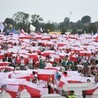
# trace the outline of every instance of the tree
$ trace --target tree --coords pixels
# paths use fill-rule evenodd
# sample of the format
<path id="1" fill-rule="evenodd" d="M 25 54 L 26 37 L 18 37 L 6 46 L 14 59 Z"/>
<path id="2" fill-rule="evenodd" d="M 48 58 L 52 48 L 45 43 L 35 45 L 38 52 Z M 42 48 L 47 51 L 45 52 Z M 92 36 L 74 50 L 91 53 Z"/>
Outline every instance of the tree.
<path id="1" fill-rule="evenodd" d="M 64 33 L 68 31 L 64 28 L 61 29 L 61 34 L 66 34 Z"/>
<path id="2" fill-rule="evenodd" d="M 18 11 L 20 12 L 15 13 L 13 16 L 13 20 L 15 21 L 16 25 L 16 29 L 24 29 L 26 32 L 29 28 L 29 23 L 30 25 L 29 20 L 29 14 L 22 12 Z"/>
<path id="3" fill-rule="evenodd" d="M 41 21 L 42 23 L 43 19 L 40 15 L 34 14 L 32 16 L 31 14 L 31 19 L 32 25 L 34 25 L 35 26 L 38 31 L 40 27 L 39 26 L 39 25 Z"/>
<path id="4" fill-rule="evenodd" d="M 55 25 L 56 24 L 52 23 L 49 22 L 45 24 L 44 29 L 50 31 L 54 31 L 55 29 Z"/>
<path id="5" fill-rule="evenodd" d="M 98 22 L 95 22 L 96 28 L 97 32 L 98 30 Z"/>
<path id="6" fill-rule="evenodd" d="M 85 25 L 89 25 L 89 24 L 91 21 L 91 17 L 89 16 L 83 16 L 81 20 L 81 22 Z"/>
<path id="7" fill-rule="evenodd" d="M 29 18 L 29 14 L 22 12 L 18 11 L 20 12 L 18 12 L 13 15 L 13 19 L 17 24 L 20 23 L 24 23 L 24 24 L 28 23 Z"/>
<path id="8" fill-rule="evenodd" d="M 81 20 L 78 20 L 76 24 L 78 30 L 79 29 L 83 29 L 83 22 L 82 24 Z"/>
<path id="9" fill-rule="evenodd" d="M 68 17 L 65 17 L 64 20 L 64 25 L 65 25 L 67 29 L 69 29 L 70 23 L 70 21 Z"/>
<path id="10" fill-rule="evenodd" d="M 97 33 L 95 32 L 97 32 L 96 25 L 95 23 L 90 23 L 89 28 L 89 32 Z"/>
<path id="11" fill-rule="evenodd" d="M 77 34 L 77 29 L 75 28 L 73 28 L 71 33 L 73 34 Z"/>
<path id="12" fill-rule="evenodd" d="M 6 32 L 13 29 L 15 25 L 15 21 L 11 18 L 6 18 L 4 21 L 5 27 L 4 31 Z"/>
<path id="13" fill-rule="evenodd" d="M 64 29 L 65 27 L 67 29 L 65 26 L 64 22 L 62 22 L 58 24 L 60 30 Z"/>
<path id="14" fill-rule="evenodd" d="M 58 26 L 61 31 L 62 35 L 63 34 L 70 28 L 70 21 L 68 17 L 65 17 L 63 22 L 59 23 L 59 25 Z"/>
<path id="15" fill-rule="evenodd" d="M 15 21 L 11 18 L 7 18 L 3 21 L 5 22 L 3 23 L 10 24 L 14 25 L 15 23 Z"/>
<path id="16" fill-rule="evenodd" d="M 7 18 L 4 20 L 4 24 L 8 27 L 13 27 L 15 25 L 15 21 L 11 18 Z"/>

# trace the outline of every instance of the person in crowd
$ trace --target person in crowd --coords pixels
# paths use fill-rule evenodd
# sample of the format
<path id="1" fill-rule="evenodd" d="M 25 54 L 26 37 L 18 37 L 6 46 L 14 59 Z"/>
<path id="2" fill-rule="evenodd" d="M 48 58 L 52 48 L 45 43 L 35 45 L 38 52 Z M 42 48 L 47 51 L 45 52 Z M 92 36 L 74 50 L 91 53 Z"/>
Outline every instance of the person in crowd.
<path id="1" fill-rule="evenodd" d="M 65 70 L 62 74 L 66 77 L 68 76 L 67 72 Z"/>
<path id="2" fill-rule="evenodd" d="M 91 83 L 91 80 L 89 79 L 87 79 L 87 83 Z"/>
<path id="3" fill-rule="evenodd" d="M 68 76 L 67 73 L 68 75 L 67 71 L 78 71 L 78 72 L 81 76 L 94 77 L 95 77 L 95 83 L 98 83 L 98 50 L 97 52 L 95 51 L 96 52 L 91 52 L 90 56 L 89 57 L 87 53 L 82 54 L 82 55 L 79 53 L 75 53 L 75 57 L 77 60 L 77 62 L 71 60 L 70 58 L 71 52 L 71 47 L 69 50 L 68 46 L 66 49 L 61 49 L 66 47 L 58 47 L 58 46 L 55 41 L 54 44 L 55 45 L 51 45 L 48 47 L 49 46 L 45 46 L 40 42 L 34 42 L 38 40 L 37 39 L 32 39 L 32 43 L 30 40 L 30 45 L 31 45 L 30 47 L 31 49 L 27 49 L 25 50 L 29 52 L 27 53 L 32 53 L 32 49 L 31 47 L 35 47 L 35 46 L 39 47 L 40 53 L 37 55 L 39 55 L 38 59 L 40 60 L 36 61 L 34 58 L 34 61 L 30 60 L 30 59 L 28 60 L 30 64 L 34 65 L 33 68 L 35 69 L 39 68 L 37 69 L 44 69 L 46 67 L 60 67 L 61 69 L 62 70 L 58 70 L 66 77 Z M 5 42 L 2 42 L 1 45 L 1 50 L 3 50 L 4 56 L 3 60 L 4 62 L 6 61 L 11 62 L 12 65 L 11 66 L 15 67 L 19 64 L 20 64 L 18 71 L 19 70 L 24 70 L 26 69 L 26 65 L 24 61 L 25 58 L 23 56 L 19 56 L 19 49 L 15 57 L 12 55 L 8 56 L 8 52 L 7 54 L 8 48 L 12 47 L 11 45 L 16 46 L 14 47 L 19 47 L 21 50 L 22 45 L 22 41 L 20 41 L 17 43 L 13 43 L 10 45 L 8 42 L 8 40 L 5 40 Z M 54 80 L 50 78 L 50 79 L 47 84 L 48 84 L 49 94 L 52 93 L 57 93 L 62 95 L 62 88 L 59 87 L 59 84 L 61 79 L 61 75 L 58 75 L 56 78 L 56 80 Z M 43 57 L 42 59 L 41 52 L 44 52 L 46 50 L 51 50 L 55 51 L 55 54 L 58 55 L 59 58 L 57 59 L 53 57 L 53 61 L 51 64 L 52 56 L 50 59 L 50 56 L 46 56 L 44 60 Z M 38 80 L 38 76 L 37 75 L 33 70 L 32 75 L 33 75 L 32 82 L 33 83 L 37 84 Z M 76 98 L 73 91 L 71 91 L 69 96 L 67 97 L 70 98 Z M 64 57 L 59 56 L 60 54 L 61 53 L 65 53 L 64 56 Z M 19 63 L 17 62 L 16 58 L 17 58 L 19 57 L 20 61 Z M 91 82 L 88 78 L 87 80 L 87 83 Z M 9 70 L 5 70 L 6 73 Z M 36 53 L 35 49 L 33 52 Z M 25 45 L 28 46 L 29 46 L 29 45 Z M 32 67 L 31 65 L 30 67 Z M 33 63 L 35 64 L 32 64 Z M 35 66 L 36 65 L 38 66 Z"/>
<path id="4" fill-rule="evenodd" d="M 32 69 L 35 68 L 33 64 L 33 58 L 29 58 L 28 67 L 28 68 Z"/>
<path id="5" fill-rule="evenodd" d="M 96 60 L 95 53 L 92 52 L 89 59 L 90 61 L 90 63 L 95 63 Z"/>
<path id="6" fill-rule="evenodd" d="M 65 68 L 66 68 L 67 64 L 66 58 L 63 58 L 61 61 L 62 66 Z"/>
<path id="7" fill-rule="evenodd" d="M 32 75 L 35 77 L 33 78 L 38 78 L 38 74 L 34 71 L 33 70 Z"/>
<path id="8" fill-rule="evenodd" d="M 97 65 L 98 63 L 98 50 L 95 55 L 96 63 Z"/>
<path id="9" fill-rule="evenodd" d="M 8 62 L 10 62 L 9 66 L 12 66 L 12 56 L 9 56 L 8 58 Z"/>
<path id="10" fill-rule="evenodd" d="M 6 52 L 4 55 L 3 62 L 7 61 L 8 59 Z"/>
<path id="11" fill-rule="evenodd" d="M 79 62 L 78 66 L 77 64 L 78 70 L 78 72 L 82 71 L 82 70 L 84 66 L 83 67 L 82 62 Z"/>
<path id="12" fill-rule="evenodd" d="M 96 84 L 97 82 L 98 84 L 98 75 L 96 75 L 94 79 Z"/>
<path id="13" fill-rule="evenodd" d="M 57 94 L 58 92 L 57 88 L 56 81 L 54 80 L 50 77 L 49 81 L 48 82 L 48 93 L 51 94 Z"/>
<path id="14" fill-rule="evenodd" d="M 44 61 L 41 56 L 39 59 L 39 67 L 40 69 L 44 69 L 46 60 Z"/>
<path id="15" fill-rule="evenodd" d="M 32 83 L 33 83 L 37 84 L 38 82 L 38 76 L 34 70 L 32 73 Z"/>
<path id="16" fill-rule="evenodd" d="M 69 98 L 76 98 L 75 93 L 74 95 L 74 91 L 70 91 L 68 97 Z"/>
<path id="17" fill-rule="evenodd" d="M 12 56 L 12 65 L 13 67 L 17 67 L 16 58 L 15 56 Z"/>
<path id="18" fill-rule="evenodd" d="M 91 68 L 91 74 L 94 76 L 96 76 L 97 72 L 96 68 L 92 67 Z"/>
<path id="19" fill-rule="evenodd" d="M 25 57 L 21 56 L 20 68 L 20 70 L 24 70 L 25 69 L 25 65 L 24 58 Z"/>
<path id="20" fill-rule="evenodd" d="M 59 87 L 59 84 L 61 79 L 61 75 L 58 75 L 57 78 L 56 82 L 58 93 L 58 94 L 62 95 L 62 89 L 63 88 Z"/>

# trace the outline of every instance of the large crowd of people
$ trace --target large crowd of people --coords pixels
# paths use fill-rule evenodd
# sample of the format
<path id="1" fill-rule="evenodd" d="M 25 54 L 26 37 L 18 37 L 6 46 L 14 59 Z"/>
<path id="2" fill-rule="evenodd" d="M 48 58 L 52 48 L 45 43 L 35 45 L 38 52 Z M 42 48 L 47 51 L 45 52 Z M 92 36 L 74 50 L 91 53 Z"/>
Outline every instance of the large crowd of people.
<path id="1" fill-rule="evenodd" d="M 81 54 L 80 50 L 78 50 L 72 49 L 71 45 L 73 45 L 73 44 L 79 47 L 79 46 L 76 40 L 77 40 L 77 38 L 73 41 L 75 42 L 70 41 L 71 38 L 60 35 L 59 36 L 55 35 L 56 37 L 57 38 L 53 38 L 53 36 L 49 35 L 47 35 L 50 39 L 45 40 L 41 41 L 41 39 L 34 38 L 34 35 L 32 34 L 33 37 L 27 42 L 22 39 L 18 39 L 15 43 L 15 41 L 13 42 L 9 41 L 8 36 L 10 36 L 11 39 L 12 37 L 12 35 L 5 36 L 6 40 L 1 41 L 0 45 L 1 51 L 1 53 L 5 53 L 4 54 L 3 58 L 0 59 L 2 63 L 3 62 L 10 62 L 9 65 L 10 66 L 14 67 L 14 70 L 26 70 L 30 69 L 33 70 L 49 68 L 53 68 L 59 67 L 60 69 L 59 71 L 63 74 L 65 78 L 68 76 L 67 70 L 68 71 L 77 71 L 80 75 L 82 77 L 93 77 L 95 78 L 94 82 L 97 83 L 98 83 L 98 53 L 97 49 L 91 49 L 89 53 L 84 52 L 86 53 Z M 62 89 L 63 88 L 59 87 L 59 84 L 61 77 L 60 73 L 58 76 L 56 73 L 56 79 L 54 79 L 50 77 L 46 84 L 47 84 L 46 87 L 48 88 L 48 92 L 49 94 L 54 93 L 60 94 L 67 95 Z M 27 51 L 25 52 L 29 54 L 36 53 L 38 54 L 36 55 L 38 58 L 35 57 L 29 58 L 23 55 L 20 55 L 20 50 Z M 37 73 L 33 71 L 32 74 L 33 75 L 32 82 L 36 84 L 39 83 L 38 74 L 35 74 Z M 15 52 L 9 50 L 13 48 L 18 48 Z M 71 90 L 69 98 L 71 98 L 70 96 L 74 96 L 73 91 L 72 92 Z M 83 41 L 85 42 L 79 40 L 82 46 L 85 43 L 87 42 Z M 51 51 L 54 53 L 51 53 L 45 54 L 46 51 Z M 86 51 L 88 51 L 86 47 L 88 47 L 89 46 L 85 46 L 83 49 Z M 65 43 L 60 45 L 59 46 L 58 42 Z M 10 70 L 5 69 L 4 72 L 8 72 Z M 87 82 L 91 82 L 91 80 L 87 78 Z M 32 47 L 36 48 L 32 51 Z M 88 43 L 86 43 L 90 45 L 89 40 Z M 95 45 L 97 48 L 98 44 Z M 86 41 L 88 40 L 90 39 L 86 39 Z M 70 42 L 71 44 L 67 43 Z M 74 98 L 76 97 L 71 97 Z M 25 45 L 24 43 L 25 41 Z M 51 40 L 53 41 L 50 41 Z"/>

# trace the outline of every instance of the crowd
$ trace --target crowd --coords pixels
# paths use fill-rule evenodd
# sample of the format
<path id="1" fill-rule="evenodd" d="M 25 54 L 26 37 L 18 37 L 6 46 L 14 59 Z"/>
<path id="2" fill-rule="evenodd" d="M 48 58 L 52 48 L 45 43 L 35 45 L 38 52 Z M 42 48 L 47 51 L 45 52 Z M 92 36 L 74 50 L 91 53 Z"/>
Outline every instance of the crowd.
<path id="1" fill-rule="evenodd" d="M 46 58 L 41 56 L 41 52 L 43 52 L 47 50 L 46 47 L 43 47 L 41 44 L 37 45 L 43 48 L 42 50 L 41 48 L 39 54 L 38 52 L 39 56 L 39 58 L 36 62 L 36 59 L 35 61 L 32 59 L 33 60 L 29 59 L 24 61 L 24 57 L 19 55 L 19 53 L 15 54 L 17 55 L 15 57 L 13 52 L 9 53 L 5 53 L 3 59 L 0 60 L 4 62 L 6 61 L 10 62 L 9 66 L 13 66 L 15 68 L 20 68 L 21 70 L 25 69 L 24 70 L 28 68 L 35 69 L 37 68 L 38 70 L 38 68 L 43 69 L 49 65 L 49 66 L 58 67 L 58 66 L 61 67 L 61 70 L 70 71 L 77 71 L 83 75 L 83 76 L 90 77 L 98 75 L 98 51 L 94 52 L 91 53 L 89 57 L 86 53 L 82 56 L 78 53 L 75 53 L 75 60 L 71 60 L 69 54 L 73 53 L 72 52 L 69 48 L 68 51 L 66 48 L 66 51 L 61 50 L 56 52 L 57 55 L 59 51 L 59 53 L 64 53 L 65 55 L 65 53 L 67 54 L 58 60 L 56 60 L 51 56 L 53 56 L 52 54 L 47 56 L 46 57 Z M 6 42 L 5 42 L 1 44 L 1 49 L 6 52 L 7 52 L 8 48 L 9 48 L 10 44 Z M 19 46 L 20 48 L 21 44 L 22 43 L 17 44 L 15 42 L 13 46 Z M 51 46 L 48 50 L 54 50 L 55 52 L 54 46 Z M 29 51 L 28 51 L 28 53 L 33 53 Z M 34 43 L 33 44 L 32 42 L 33 46 L 35 46 Z M 20 61 L 19 59 L 20 57 Z"/>
<path id="2" fill-rule="evenodd" d="M 10 66 L 14 67 L 14 70 L 20 70 L 37 69 L 42 69 L 50 67 L 60 67 L 60 71 L 66 78 L 67 76 L 67 71 L 78 71 L 82 77 L 95 77 L 95 82 L 98 83 L 98 51 L 92 51 L 89 56 L 87 53 L 85 53 L 82 55 L 78 52 L 74 52 L 70 49 L 72 48 L 60 49 L 56 44 L 56 43 L 50 45 L 46 47 L 44 44 L 39 41 L 38 43 L 37 40 L 38 39 L 32 39 L 28 45 L 26 45 L 26 47 L 30 47 L 30 46 L 34 47 L 38 47 L 38 51 L 33 51 L 33 53 L 37 53 L 39 57 L 38 56 L 38 60 L 37 60 L 33 58 L 25 58 L 25 57 L 20 55 L 18 51 L 15 55 L 14 52 L 8 52 L 8 49 L 12 47 L 19 47 L 19 48 L 23 46 L 22 43 L 22 41 L 11 43 L 7 40 L 1 43 L 0 42 L 1 54 L 3 49 L 4 57 L 0 60 L 4 62 L 6 61 L 10 62 L 9 65 Z M 59 87 L 59 83 L 61 78 L 61 76 L 60 74 L 56 76 L 56 79 L 49 78 L 49 81 L 47 81 L 46 86 L 48 88 L 48 92 L 49 94 L 54 93 L 60 94 L 65 96 L 67 95 L 64 91 L 63 92 L 61 87 Z M 39 83 L 38 77 L 36 73 L 33 71 L 32 73 L 33 77 L 32 79 L 32 83 L 36 83 L 35 84 Z M 49 54 L 45 56 L 42 56 L 42 53 L 46 51 L 55 51 L 55 55 L 53 54 Z M 73 96 L 72 98 L 76 98 L 74 96 L 74 93 L 75 92 L 71 91 L 70 94 L 69 98 L 71 98 L 70 96 Z M 32 55 L 32 51 L 30 49 L 26 49 L 30 55 L 31 53 Z M 60 54 L 63 54 L 63 56 L 60 56 L 59 60 L 58 57 L 56 59 L 54 58 Z M 74 58 L 71 58 L 71 54 L 72 56 L 74 53 Z M 91 82 L 88 78 L 87 82 Z M 6 73 L 9 70 L 5 70 Z"/>

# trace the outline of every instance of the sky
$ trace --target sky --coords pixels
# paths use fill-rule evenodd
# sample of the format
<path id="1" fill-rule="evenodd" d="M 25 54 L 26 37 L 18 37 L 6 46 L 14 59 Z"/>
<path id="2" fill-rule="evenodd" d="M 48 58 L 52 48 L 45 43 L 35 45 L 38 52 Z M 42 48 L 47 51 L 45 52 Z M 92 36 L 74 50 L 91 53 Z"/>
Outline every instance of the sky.
<path id="1" fill-rule="evenodd" d="M 98 21 L 98 0 L 0 0 L 0 21 L 2 21 L 2 22 L 7 18 L 12 18 L 13 14 L 18 13 L 16 12 L 21 11 L 27 13 L 31 15 L 34 14 L 38 14 L 43 18 L 44 22 L 49 22 L 47 21 L 54 22 L 61 22 L 63 21 L 65 17 L 70 17 L 71 22 L 72 21 L 75 22 L 79 20 L 81 20 L 82 17 L 86 15 L 89 15 L 91 17 L 91 21 L 93 22 Z M 70 12 L 72 12 L 71 16 L 70 16 Z"/>

